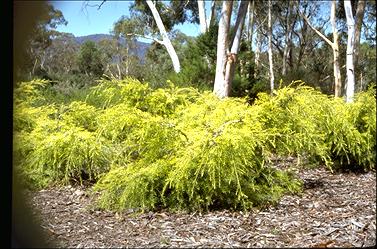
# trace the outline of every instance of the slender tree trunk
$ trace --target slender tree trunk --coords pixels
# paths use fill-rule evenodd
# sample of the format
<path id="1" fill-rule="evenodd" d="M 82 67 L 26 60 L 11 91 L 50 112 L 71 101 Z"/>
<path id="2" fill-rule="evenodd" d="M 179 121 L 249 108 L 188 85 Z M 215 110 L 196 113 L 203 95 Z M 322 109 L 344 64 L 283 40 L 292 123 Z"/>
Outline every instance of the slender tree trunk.
<path id="1" fill-rule="evenodd" d="M 356 71 L 360 72 L 359 80 L 355 80 L 357 81 L 355 83 L 359 84 L 360 81 L 360 85 L 359 89 L 362 89 L 362 82 L 361 84 L 362 78 L 362 71 L 360 67 L 359 66 L 359 59 L 360 43 L 361 31 L 363 20 L 366 3 L 366 1 L 360 0 L 358 2 L 358 3 L 356 11 L 355 28 L 354 48 L 354 64 Z"/>
<path id="2" fill-rule="evenodd" d="M 197 0 L 199 13 L 200 29 L 201 33 L 205 33 L 206 32 L 208 28 L 206 20 L 205 6 L 205 2 L 202 0 Z"/>
<path id="3" fill-rule="evenodd" d="M 252 41 L 253 35 L 254 21 L 254 17 L 255 1 L 253 0 L 251 0 L 251 3 L 249 3 L 248 8 L 248 16 L 247 21 L 248 19 L 247 26 L 247 41 L 250 45 L 250 49 L 252 52 L 252 45 L 253 39 Z"/>
<path id="4" fill-rule="evenodd" d="M 359 91 L 363 91 L 363 74 L 361 71 L 360 76 L 360 84 Z"/>
<path id="5" fill-rule="evenodd" d="M 173 66 L 176 73 L 179 73 L 181 69 L 180 66 L 180 62 L 175 50 L 167 34 L 166 30 L 159 14 L 155 5 L 152 0 L 148 0 L 146 1 L 153 15 L 154 19 L 155 20 L 160 33 L 163 39 L 163 45 L 165 46 L 172 61 Z"/>
<path id="6" fill-rule="evenodd" d="M 347 47 L 346 67 L 347 71 L 346 95 L 346 102 L 348 103 L 353 102 L 354 90 L 355 85 L 354 64 L 353 60 L 354 44 L 355 28 L 355 24 L 353 15 L 352 10 L 352 6 L 350 0 L 344 0 L 344 6 L 346 15 L 348 32 Z"/>
<path id="7" fill-rule="evenodd" d="M 218 35 L 217 46 L 217 51 L 216 70 L 214 86 L 214 92 L 219 98 L 223 98 L 227 96 L 227 91 L 226 93 L 227 88 L 225 84 L 225 69 L 227 57 L 227 53 L 229 42 L 229 37 L 230 19 L 233 5 L 233 1 L 223 1 L 221 15 L 219 23 Z"/>
<path id="8" fill-rule="evenodd" d="M 31 73 L 31 75 L 34 76 L 37 63 L 37 62 L 38 61 L 36 57 Z"/>
<path id="9" fill-rule="evenodd" d="M 269 64 L 269 68 L 270 84 L 271 94 L 273 94 L 274 86 L 274 80 L 273 61 L 272 42 L 272 20 L 271 13 L 272 5 L 271 0 L 269 0 L 268 3 L 268 50 Z"/>
<path id="10" fill-rule="evenodd" d="M 235 26 L 236 32 L 232 40 L 232 45 L 230 53 L 227 57 L 227 61 L 225 77 L 225 82 L 227 97 L 228 95 L 229 97 L 232 84 L 233 78 L 234 80 L 234 75 L 237 59 L 237 55 L 239 51 L 240 44 L 245 18 L 247 11 L 249 3 L 249 1 L 241 1 L 239 8 Z"/>
<path id="11" fill-rule="evenodd" d="M 212 0 L 211 4 L 211 8 L 210 15 L 209 14 L 207 22 L 208 28 L 212 26 L 214 24 L 215 20 L 216 9 L 215 8 L 216 1 L 214 0 Z"/>
<path id="12" fill-rule="evenodd" d="M 118 75 L 117 77 L 120 81 L 121 77 L 121 71 L 119 65 L 120 64 L 116 64 L 117 69 L 118 71 Z"/>
<path id="13" fill-rule="evenodd" d="M 334 83 L 335 97 L 340 97 L 341 95 L 341 78 L 339 62 L 339 50 L 338 35 L 336 23 L 336 17 L 335 13 L 336 9 L 336 0 L 333 0 L 331 4 L 331 14 L 330 18 L 332 26 L 333 36 L 333 42 L 328 39 L 328 38 L 315 28 L 313 27 L 307 18 L 304 14 L 301 14 L 303 18 L 310 28 L 314 31 L 326 42 L 332 47 L 333 53 L 333 59 Z"/>
<path id="14" fill-rule="evenodd" d="M 292 2 L 290 1 L 289 0 L 288 7 L 286 23 L 285 41 L 285 45 L 283 55 L 283 56 L 282 75 L 285 76 L 286 75 L 288 59 L 289 54 L 290 40 L 290 34 L 292 31 L 290 25 L 291 6 Z"/>
<path id="15" fill-rule="evenodd" d="M 129 48 L 127 43 L 126 50 L 126 63 L 125 63 L 126 65 L 125 72 L 128 77 L 129 71 Z"/>
<path id="16" fill-rule="evenodd" d="M 334 83 L 335 97 L 340 97 L 341 95 L 341 87 L 342 85 L 341 80 L 341 76 L 339 62 L 339 48 L 338 35 L 336 23 L 336 0 L 332 0 L 331 13 L 331 20 L 333 35 L 333 41 L 330 45 L 332 46 L 333 51 L 333 55 L 334 63 L 333 61 L 334 78 L 335 82 Z"/>
<path id="17" fill-rule="evenodd" d="M 365 11 L 366 1 L 362 0 L 359 0 L 358 3 L 356 12 L 355 29 L 354 49 L 354 63 L 356 67 L 358 64 L 358 59 L 360 47 L 360 43 L 361 31 L 363 20 L 364 13 Z"/>
<path id="18" fill-rule="evenodd" d="M 260 32 L 261 31 L 257 31 L 256 40 L 256 44 L 255 55 L 254 62 L 255 66 L 254 73 L 254 78 L 258 77 L 257 76 L 257 72 L 260 66 L 260 55 L 262 39 Z"/>

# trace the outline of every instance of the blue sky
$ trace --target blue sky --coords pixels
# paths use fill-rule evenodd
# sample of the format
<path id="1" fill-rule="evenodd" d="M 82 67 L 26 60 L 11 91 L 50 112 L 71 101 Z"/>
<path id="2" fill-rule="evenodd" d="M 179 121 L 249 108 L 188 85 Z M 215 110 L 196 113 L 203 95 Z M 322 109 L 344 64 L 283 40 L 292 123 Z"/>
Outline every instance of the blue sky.
<path id="1" fill-rule="evenodd" d="M 77 36 L 83 36 L 93 34 L 109 34 L 114 24 L 122 15 L 129 16 L 129 8 L 133 1 L 106 1 L 99 10 L 95 5 L 99 5 L 102 1 L 90 1 L 88 7 L 84 8 L 84 1 L 51 1 L 51 2 L 55 8 L 61 10 L 65 18 L 68 22 L 67 26 L 62 25 L 57 27 L 57 31 L 71 33 Z M 175 27 L 187 35 L 192 36 L 197 36 L 199 33 L 199 25 L 195 24 L 185 24 L 183 25 L 176 25 Z M 149 42 L 151 41 L 142 39 L 141 41 Z"/>

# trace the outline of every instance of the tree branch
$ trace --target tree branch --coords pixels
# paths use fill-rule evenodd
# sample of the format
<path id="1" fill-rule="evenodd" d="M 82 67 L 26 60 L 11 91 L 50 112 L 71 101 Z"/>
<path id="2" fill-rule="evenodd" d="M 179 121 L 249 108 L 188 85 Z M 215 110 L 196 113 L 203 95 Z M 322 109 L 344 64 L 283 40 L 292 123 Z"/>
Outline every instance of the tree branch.
<path id="1" fill-rule="evenodd" d="M 331 41 L 324 35 L 313 26 L 312 25 L 305 15 L 301 13 L 300 14 L 311 29 L 314 31 L 325 41 L 332 47 L 334 47 L 334 43 Z"/>
<path id="2" fill-rule="evenodd" d="M 99 5 L 97 10 L 100 10 L 101 6 L 108 0 L 103 0 L 100 5 Z"/>
<path id="3" fill-rule="evenodd" d="M 101 6 L 108 0 L 103 0 L 100 4 L 96 4 L 92 5 L 87 2 L 86 4 L 85 2 L 85 7 L 97 7 L 97 10 L 100 10 Z"/>
<path id="4" fill-rule="evenodd" d="M 129 36 L 135 36 L 147 39 L 152 40 L 162 45 L 164 45 L 164 42 L 160 40 L 159 40 L 156 38 L 144 35 L 129 33 L 124 35 Z"/>

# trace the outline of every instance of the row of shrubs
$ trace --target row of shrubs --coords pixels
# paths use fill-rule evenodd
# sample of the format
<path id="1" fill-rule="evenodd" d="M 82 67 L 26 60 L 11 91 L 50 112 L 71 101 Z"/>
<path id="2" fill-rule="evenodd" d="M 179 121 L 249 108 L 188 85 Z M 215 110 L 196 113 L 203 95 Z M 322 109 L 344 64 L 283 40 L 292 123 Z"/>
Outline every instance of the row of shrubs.
<path id="1" fill-rule="evenodd" d="M 101 80 L 97 86 L 91 88 L 85 98 L 72 99 L 68 103 L 53 101 L 48 81 L 38 80 L 20 83 L 15 90 L 14 111 L 14 159 L 16 171 L 23 175 L 28 186 L 43 188 L 51 184 L 65 184 L 87 180 L 94 182 L 92 191 L 101 193 L 96 204 L 102 208 L 117 210 L 139 207 L 143 209 L 166 208 L 191 210 L 221 208 L 245 209 L 278 201 L 283 194 L 299 192 L 302 184 L 292 173 L 271 167 L 269 163 L 273 156 L 304 156 L 317 165 L 325 164 L 331 170 L 347 167 L 354 167 L 365 170 L 375 170 L 376 150 L 376 108 L 375 89 L 360 93 L 356 97 L 354 103 L 346 104 L 342 99 L 329 97 L 301 84 L 295 87 L 287 87 L 277 90 L 273 96 L 261 93 L 251 106 L 245 98 L 219 99 L 209 92 L 199 92 L 193 88 L 179 88 L 169 81 L 169 87 L 162 89 L 151 89 L 147 84 L 128 78 L 123 80 Z"/>

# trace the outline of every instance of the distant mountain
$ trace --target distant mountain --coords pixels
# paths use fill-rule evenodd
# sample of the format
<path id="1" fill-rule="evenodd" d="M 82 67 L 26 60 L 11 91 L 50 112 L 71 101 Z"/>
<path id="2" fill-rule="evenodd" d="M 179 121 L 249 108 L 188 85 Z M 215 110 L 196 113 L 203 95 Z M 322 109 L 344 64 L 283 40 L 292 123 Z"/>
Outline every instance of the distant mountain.
<path id="1" fill-rule="evenodd" d="M 80 45 L 87 41 L 92 41 L 96 43 L 97 43 L 103 40 L 110 40 L 114 38 L 114 36 L 107 34 L 91 34 L 93 35 L 81 36 L 75 37 L 75 41 Z M 143 62 L 147 51 L 150 46 L 150 44 L 138 41 L 136 43 L 136 48 L 134 52 Z M 125 42 L 124 38 L 121 38 L 121 44 L 125 44 Z"/>
<path id="2" fill-rule="evenodd" d="M 101 41 L 102 40 L 109 40 L 113 39 L 113 36 L 108 34 L 91 34 L 93 35 L 81 36 L 75 37 L 75 39 L 80 45 L 87 41 L 92 41 L 97 43 Z"/>

